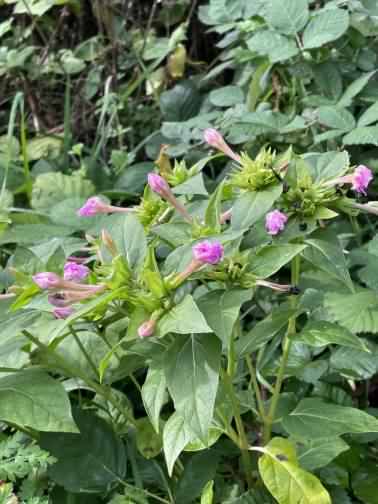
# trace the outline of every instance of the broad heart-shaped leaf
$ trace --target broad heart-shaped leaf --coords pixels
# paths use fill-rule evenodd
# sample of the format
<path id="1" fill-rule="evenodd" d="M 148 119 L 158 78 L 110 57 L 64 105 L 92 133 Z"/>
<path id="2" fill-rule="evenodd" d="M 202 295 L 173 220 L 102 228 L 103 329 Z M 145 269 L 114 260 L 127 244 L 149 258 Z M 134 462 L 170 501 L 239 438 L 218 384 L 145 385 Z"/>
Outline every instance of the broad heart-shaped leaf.
<path id="1" fill-rule="evenodd" d="M 268 23 L 281 33 L 290 35 L 291 34 L 295 34 L 303 28 L 307 22 L 309 17 L 308 0 L 286 0 L 284 9 L 283 10 L 281 0 L 270 0 L 266 6 L 264 16 Z"/>
<path id="2" fill-rule="evenodd" d="M 295 448 L 288 440 L 281 438 L 273 438 L 263 449 L 264 455 L 258 459 L 258 463 L 259 471 L 264 483 L 279 504 L 292 504 L 296 503 L 305 504 L 331 504 L 330 496 L 317 477 L 311 474 L 299 467 L 297 458 Z"/>
<path id="3" fill-rule="evenodd" d="M 325 321 L 310 321 L 301 332 L 296 335 L 295 339 L 314 347 L 321 347 L 330 344 L 334 344 L 368 352 L 368 349 L 362 340 L 356 336 L 346 328 L 339 325 L 338 324 Z"/>
<path id="4" fill-rule="evenodd" d="M 207 323 L 205 318 L 201 312 L 193 299 L 189 294 L 180 303 L 168 311 L 159 321 L 157 331 L 158 335 L 163 336 L 168 333 L 177 333 L 181 334 L 198 333 L 211 333 L 212 330 Z"/>
<path id="5" fill-rule="evenodd" d="M 361 410 L 355 408 L 326 403 L 319 399 L 311 398 L 307 398 L 300 401 L 297 407 L 293 411 L 283 418 L 283 427 L 292 436 L 299 439 L 319 439 L 327 437 L 338 436 L 348 433 L 372 433 L 378 432 L 378 420 L 374 417 Z"/>
<path id="6" fill-rule="evenodd" d="M 300 465 L 305 469 L 311 471 L 326 466 L 341 453 L 349 449 L 349 445 L 342 439 L 338 437 L 331 437 L 333 438 L 328 438 L 312 440 L 300 445 L 300 448 L 298 458 Z"/>
<path id="7" fill-rule="evenodd" d="M 279 245 L 273 245 L 264 247 L 252 256 L 250 270 L 255 275 L 262 278 L 266 278 L 274 274 L 292 259 L 306 248 L 306 245 L 300 244 L 301 245 L 289 244 L 281 244 Z"/>
<path id="8" fill-rule="evenodd" d="M 358 471 L 353 474 L 352 481 L 352 486 L 354 494 L 358 497 L 359 501 L 365 504 L 378 504 L 378 494 L 377 490 L 378 486 L 378 475 L 375 464 L 369 463 L 371 464 L 360 467 Z"/>
<path id="9" fill-rule="evenodd" d="M 196 439 L 196 436 L 186 423 L 183 417 L 176 412 L 170 416 L 164 427 L 163 436 L 163 448 L 168 471 L 169 475 L 171 476 L 175 462 L 180 454 L 184 449 L 187 444 Z"/>
<path id="10" fill-rule="evenodd" d="M 349 16 L 347 10 L 337 9 L 324 9 L 317 12 L 312 18 L 306 27 L 303 34 L 303 45 L 305 49 L 317 48 L 340 37 L 347 29 L 349 24 Z"/>
<path id="11" fill-rule="evenodd" d="M 154 362 L 149 367 L 145 381 L 142 387 L 141 393 L 144 406 L 151 422 L 156 432 L 159 432 L 159 422 L 160 412 L 166 399 L 166 380 L 163 367 Z"/>
<path id="12" fill-rule="evenodd" d="M 68 396 L 61 383 L 55 380 L 43 371 L 32 369 L 28 369 L 9 374 L 0 378 L 0 420 L 18 425 L 22 427 L 29 427 L 38 431 L 77 432 L 77 428 L 71 414 L 71 409 Z"/>
<path id="13" fill-rule="evenodd" d="M 354 333 L 365 332 L 378 333 L 378 296 L 376 292 L 365 289 L 355 293 L 349 293 L 327 292 L 324 298 L 324 305 L 332 321 L 336 321 Z"/>
<path id="14" fill-rule="evenodd" d="M 227 291 L 221 290 L 211 291 L 203 296 L 197 301 L 199 309 L 205 317 L 206 321 L 214 332 L 222 341 L 225 347 L 228 347 L 234 325 L 239 314 L 240 308 L 243 303 L 250 299 L 252 294 L 250 290 L 236 290 Z"/>
<path id="15" fill-rule="evenodd" d="M 164 365 L 168 389 L 174 402 L 175 409 L 183 418 L 192 431 L 202 440 L 206 439 L 213 416 L 215 401 L 218 387 L 221 352 L 221 344 L 218 338 L 212 334 L 192 334 L 185 336 L 177 336 L 174 343 L 166 352 Z"/>
<path id="16" fill-rule="evenodd" d="M 74 418 L 80 430 L 79 434 L 48 433 L 41 436 L 40 443 L 41 447 L 57 458 L 57 462 L 49 468 L 48 474 L 55 482 L 64 487 L 67 491 L 75 493 L 88 492 L 100 492 L 108 490 L 126 476 L 126 451 L 123 443 L 104 420 L 87 411 L 74 410 Z"/>
<path id="17" fill-rule="evenodd" d="M 254 224 L 270 210 L 273 204 L 280 196 L 282 192 L 282 185 L 275 185 L 268 189 L 256 192 L 247 192 L 241 195 L 236 201 L 233 208 L 232 217 L 232 228 L 235 230 L 247 229 Z"/>
<path id="18" fill-rule="evenodd" d="M 131 269 L 140 269 L 143 264 L 147 251 L 147 242 L 143 226 L 137 218 L 132 214 L 124 215 L 114 215 L 107 229 L 112 237 L 120 253 L 126 258 Z"/>
<path id="19" fill-rule="evenodd" d="M 369 349 L 371 350 L 371 353 L 359 351 L 351 348 L 339 348 L 331 354 L 330 363 L 330 370 L 349 378 L 359 380 L 368 379 L 375 375 L 378 369 L 378 350 L 376 345 L 373 346 L 373 342 L 368 342 Z"/>
<path id="20" fill-rule="evenodd" d="M 303 257 L 308 261 L 321 270 L 340 280 L 353 292 L 354 288 L 347 266 L 342 248 L 337 244 L 325 241 L 326 240 L 310 239 L 305 241 L 309 245 L 303 252 Z"/>
<path id="21" fill-rule="evenodd" d="M 317 182 L 326 179 L 335 178 L 340 175 L 344 174 L 350 163 L 349 155 L 347 151 L 335 152 L 331 151 L 329 152 L 320 154 L 310 155 L 306 158 L 309 162 L 312 178 Z"/>

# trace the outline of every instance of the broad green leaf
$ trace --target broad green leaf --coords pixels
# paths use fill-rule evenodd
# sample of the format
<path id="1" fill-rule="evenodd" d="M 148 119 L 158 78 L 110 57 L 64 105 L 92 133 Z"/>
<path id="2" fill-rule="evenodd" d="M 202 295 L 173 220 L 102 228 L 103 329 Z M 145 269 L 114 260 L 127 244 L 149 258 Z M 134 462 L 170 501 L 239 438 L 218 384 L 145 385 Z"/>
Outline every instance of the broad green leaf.
<path id="1" fill-rule="evenodd" d="M 148 417 L 144 417 L 142 418 L 138 418 L 135 422 L 136 430 L 136 434 L 135 439 L 137 448 L 141 455 L 146 459 L 150 459 L 155 457 L 161 452 L 162 448 L 162 438 L 156 431 L 152 425 Z"/>
<path id="2" fill-rule="evenodd" d="M 372 77 L 376 72 L 375 70 L 365 74 L 360 77 L 350 84 L 340 98 L 338 102 L 338 107 L 347 107 L 351 105 L 355 96 L 357 96 L 367 84 Z"/>
<path id="3" fill-rule="evenodd" d="M 114 216 L 107 229 L 111 235 L 120 253 L 127 260 L 129 267 L 133 270 L 138 270 L 143 266 L 147 251 L 147 241 L 144 229 L 141 223 L 134 215 L 129 214 L 127 215 L 120 215 Z"/>
<path id="4" fill-rule="evenodd" d="M 214 486 L 214 481 L 212 480 L 207 482 L 207 483 L 203 489 L 201 496 L 201 500 L 200 504 L 213 504 L 214 494 L 213 488 Z"/>
<path id="5" fill-rule="evenodd" d="M 267 4 L 264 16 L 270 25 L 283 34 L 292 35 L 303 29 L 307 22 L 309 17 L 308 0 L 286 0 L 284 9 L 283 10 L 281 0 L 270 0 Z"/>
<path id="6" fill-rule="evenodd" d="M 15 19 L 11 18 L 7 20 L 0 23 L 0 38 L 12 29 L 12 24 L 14 20 Z"/>
<path id="7" fill-rule="evenodd" d="M 251 298 L 251 291 L 247 290 L 237 290 L 234 289 L 229 291 L 219 290 L 212 291 L 204 295 L 197 301 L 199 309 L 205 317 L 206 321 L 214 332 L 222 341 L 225 346 L 228 348 L 233 328 L 239 314 L 241 305 Z"/>
<path id="8" fill-rule="evenodd" d="M 194 334 L 178 337 L 166 353 L 164 365 L 168 389 L 173 400 L 177 413 L 182 416 L 188 426 L 201 440 L 205 440 L 213 417 L 215 401 L 218 387 L 221 352 L 221 344 L 215 335 L 203 335 Z"/>
<path id="9" fill-rule="evenodd" d="M 371 463 L 368 465 L 363 466 L 356 472 L 352 476 L 352 485 L 353 491 L 355 495 L 359 500 L 365 504 L 378 504 L 378 495 L 377 491 L 378 485 L 378 475 L 375 464 Z"/>
<path id="10" fill-rule="evenodd" d="M 371 350 L 371 353 L 356 351 L 355 349 L 347 348 L 340 348 L 333 352 L 330 358 L 331 371 L 335 371 L 344 376 L 354 380 L 361 380 L 368 379 L 375 375 L 378 369 L 378 359 L 377 361 L 378 353 L 377 348 L 373 346 L 373 344 L 369 342 L 368 346 Z"/>
<path id="11" fill-rule="evenodd" d="M 55 158 L 59 155 L 63 145 L 63 140 L 60 138 L 49 136 L 43 137 L 38 137 L 28 142 L 27 147 L 27 157 L 29 161 L 35 161 L 45 157 L 49 157 L 51 159 Z M 58 175 L 55 172 L 54 175 Z"/>
<path id="12" fill-rule="evenodd" d="M 309 245 L 303 252 L 303 257 L 308 261 L 321 270 L 340 280 L 353 292 L 354 288 L 348 269 L 342 248 L 338 244 L 325 241 L 326 240 L 310 239 L 305 241 Z"/>
<path id="13" fill-rule="evenodd" d="M 324 305 L 329 315 L 331 320 L 339 323 L 354 333 L 367 332 L 378 333 L 378 296 L 376 292 L 365 289 L 352 294 L 348 293 L 326 292 L 324 299 Z"/>
<path id="14" fill-rule="evenodd" d="M 378 126 L 368 126 L 364 127 L 359 127 L 353 130 L 349 133 L 343 137 L 343 141 L 344 145 L 365 145 L 369 144 L 373 145 L 378 146 Z"/>
<path id="15" fill-rule="evenodd" d="M 165 458 L 169 475 L 171 476 L 175 462 L 180 454 L 188 443 L 194 440 L 196 436 L 185 422 L 182 416 L 181 416 L 176 412 L 170 416 L 164 427 L 163 436 L 163 446 Z"/>
<path id="16" fill-rule="evenodd" d="M 230 85 L 211 91 L 209 95 L 209 99 L 212 104 L 216 106 L 223 107 L 230 107 L 234 105 L 240 104 L 244 102 L 244 94 L 242 90 L 239 86 Z"/>
<path id="17" fill-rule="evenodd" d="M 367 108 L 363 114 L 359 117 L 357 125 L 358 125 L 358 128 L 363 127 L 369 126 L 370 124 L 378 122 L 378 102 L 374 102 L 371 106 Z"/>
<path id="18" fill-rule="evenodd" d="M 349 445 L 339 437 L 333 437 L 331 438 L 326 438 L 306 441 L 308 442 L 301 444 L 299 452 L 298 459 L 301 466 L 305 469 L 311 471 L 326 466 L 341 453 L 349 449 Z"/>
<path id="19" fill-rule="evenodd" d="M 278 245 L 271 245 L 264 247 L 251 257 L 251 262 L 250 271 L 255 275 L 262 278 L 266 278 L 271 276 L 278 271 L 306 248 L 306 245 L 301 244 L 296 245 L 286 244 L 282 244 Z"/>
<path id="20" fill-rule="evenodd" d="M 349 111 L 345 109 L 340 107 L 330 106 L 324 106 L 319 108 L 318 113 L 318 119 L 321 124 L 326 126 L 340 130 L 348 131 L 354 128 L 356 123 L 353 115 Z"/>
<path id="21" fill-rule="evenodd" d="M 207 196 L 208 192 L 204 184 L 203 177 L 203 173 L 198 173 L 183 183 L 174 187 L 173 189 L 173 193 L 179 195 L 202 195 Z"/>
<path id="22" fill-rule="evenodd" d="M 158 332 L 161 337 L 168 333 L 177 333 L 181 334 L 198 333 L 211 333 L 212 331 L 191 295 L 186 295 L 182 302 L 170 309 L 160 320 L 158 324 Z"/>
<path id="23" fill-rule="evenodd" d="M 327 43 L 337 39 L 347 30 L 349 23 L 349 16 L 347 11 L 342 9 L 324 9 L 317 12 L 311 19 L 304 31 L 303 36 L 303 45 L 305 49 L 310 49 L 319 47 Z"/>
<path id="24" fill-rule="evenodd" d="M 264 30 L 258 32 L 249 39 L 247 41 L 247 45 L 249 49 L 263 56 L 267 56 L 272 64 L 273 63 L 284 61 L 298 54 L 299 50 L 294 40 L 278 33 L 273 30 Z"/>
<path id="25" fill-rule="evenodd" d="M 216 451 L 204 450 L 204 451 L 194 454 L 185 465 L 184 471 L 178 482 L 175 493 L 175 502 L 182 504 L 191 504 L 196 498 L 200 496 L 203 489 L 210 480 L 211 483 L 215 476 L 219 458 L 219 456 Z"/>
<path id="26" fill-rule="evenodd" d="M 159 425 L 160 413 L 166 399 L 166 380 L 164 370 L 162 366 L 156 365 L 153 363 L 149 367 L 145 381 L 142 387 L 141 393 L 144 406 L 152 424 L 156 432 L 159 432 Z"/>
<path id="27" fill-rule="evenodd" d="M 282 192 L 282 185 L 276 185 L 268 189 L 256 192 L 246 192 L 237 199 L 234 205 L 232 215 L 232 229 L 237 230 L 247 229 L 259 220 L 270 210 L 274 203 L 280 196 Z"/>
<path id="28" fill-rule="evenodd" d="M 81 433 L 75 434 L 47 433 L 42 435 L 40 441 L 41 447 L 57 458 L 57 462 L 49 468 L 48 474 L 53 481 L 62 486 L 68 491 L 74 493 L 85 492 L 100 492 L 108 490 L 112 485 L 118 484 L 120 480 L 124 480 L 126 473 L 126 451 L 123 442 L 116 435 L 106 422 L 89 411 L 75 410 L 74 417 Z"/>
<path id="29" fill-rule="evenodd" d="M 55 380 L 43 371 L 32 369 L 28 369 L 12 373 L 0 378 L 0 420 L 18 425 L 22 427 L 29 427 L 38 431 L 70 432 L 77 432 L 77 428 L 72 417 L 69 399 L 61 383 Z"/>
<path id="30" fill-rule="evenodd" d="M 327 437 L 338 436 L 348 433 L 372 433 L 378 432 L 378 420 L 364 411 L 349 407 L 326 403 L 319 399 L 307 398 L 300 401 L 297 407 L 290 414 L 283 418 L 283 426 L 286 431 L 295 438 L 304 439 L 319 439 Z"/>
<path id="31" fill-rule="evenodd" d="M 334 344 L 368 352 L 368 349 L 363 341 L 347 329 L 335 323 L 324 321 L 310 321 L 301 332 L 296 335 L 294 339 L 301 341 L 306 344 L 315 347 L 321 347 L 330 344 Z"/>
<path id="32" fill-rule="evenodd" d="M 274 438 L 263 449 L 264 455 L 258 459 L 259 472 L 266 486 L 279 504 L 292 504 L 296 503 L 307 504 L 331 504 L 330 496 L 317 477 L 311 474 L 299 467 L 297 458 L 294 447 L 288 440 L 281 438 Z"/>
<path id="33" fill-rule="evenodd" d="M 324 153 L 318 156 L 314 167 L 311 163 L 311 173 L 313 177 L 314 181 L 320 181 L 326 179 L 331 179 L 343 175 L 349 166 L 350 162 L 349 155 L 347 151 L 340 152 L 330 152 Z"/>
<path id="34" fill-rule="evenodd" d="M 179 121 L 177 122 L 185 121 L 197 115 L 199 111 L 201 103 L 201 96 L 194 82 L 190 80 L 184 80 L 177 84 L 171 89 L 162 93 L 160 97 L 160 107 L 164 120 L 172 122 Z"/>
<path id="35" fill-rule="evenodd" d="M 259 322 L 246 334 L 242 338 L 238 340 L 236 346 L 237 352 L 240 357 L 257 350 L 270 341 L 280 331 L 287 325 L 290 318 L 292 316 L 296 313 L 295 310 L 278 310 L 273 312 L 267 317 Z"/>

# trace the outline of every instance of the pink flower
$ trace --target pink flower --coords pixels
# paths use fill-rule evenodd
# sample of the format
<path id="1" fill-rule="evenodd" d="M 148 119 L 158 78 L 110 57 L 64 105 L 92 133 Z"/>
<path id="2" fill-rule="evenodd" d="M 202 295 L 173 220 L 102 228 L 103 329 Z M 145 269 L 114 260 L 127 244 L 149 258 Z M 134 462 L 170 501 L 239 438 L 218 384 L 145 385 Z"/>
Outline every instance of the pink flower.
<path id="1" fill-rule="evenodd" d="M 38 273 L 32 277 L 34 282 L 35 283 L 42 289 L 47 289 L 56 288 L 60 287 L 62 283 L 62 279 L 56 274 L 51 272 L 40 272 L 42 273 Z"/>
<path id="2" fill-rule="evenodd" d="M 363 165 L 359 165 L 354 171 L 352 178 L 352 188 L 357 192 L 366 195 L 366 191 L 370 182 L 373 180 L 373 175 L 370 169 Z"/>
<path id="3" fill-rule="evenodd" d="M 204 138 L 205 142 L 209 144 L 212 147 L 217 149 L 225 154 L 232 159 L 239 163 L 241 160 L 240 156 L 233 151 L 226 142 L 221 134 L 217 130 L 212 128 L 209 128 L 204 131 Z"/>
<path id="4" fill-rule="evenodd" d="M 156 325 L 156 321 L 152 319 L 150 319 L 139 326 L 138 330 L 138 334 L 140 338 L 143 338 L 152 336 L 155 330 Z"/>
<path id="5" fill-rule="evenodd" d="M 80 281 L 86 278 L 90 272 L 90 269 L 86 266 L 72 261 L 68 261 L 64 266 L 64 279 L 70 281 Z"/>
<path id="6" fill-rule="evenodd" d="M 157 174 L 152 172 L 148 174 L 148 183 L 151 189 L 156 193 L 162 196 L 166 196 L 169 193 L 171 193 L 171 190 L 167 182 L 164 178 Z"/>
<path id="7" fill-rule="evenodd" d="M 56 307 L 53 311 L 55 318 L 60 319 L 65 319 L 67 318 L 74 313 L 75 310 L 71 307 Z"/>
<path id="8" fill-rule="evenodd" d="M 211 242 L 206 240 L 201 242 L 194 246 L 192 250 L 195 260 L 205 264 L 217 264 L 223 259 L 224 249 L 221 243 L 217 241 Z"/>
<path id="9" fill-rule="evenodd" d="M 56 307 L 63 307 L 67 306 L 67 302 L 65 298 L 64 294 L 58 293 L 54 294 L 49 294 L 48 297 L 48 302 L 52 305 Z"/>
<path id="10" fill-rule="evenodd" d="M 109 205 L 105 204 L 99 197 L 95 196 L 88 199 L 84 205 L 78 210 L 77 214 L 84 217 L 93 216 L 99 213 L 108 213 L 109 209 Z"/>
<path id="11" fill-rule="evenodd" d="M 283 213 L 278 210 L 270 211 L 266 216 L 265 227 L 267 232 L 272 235 L 276 235 L 283 231 L 288 220 L 288 217 Z"/>

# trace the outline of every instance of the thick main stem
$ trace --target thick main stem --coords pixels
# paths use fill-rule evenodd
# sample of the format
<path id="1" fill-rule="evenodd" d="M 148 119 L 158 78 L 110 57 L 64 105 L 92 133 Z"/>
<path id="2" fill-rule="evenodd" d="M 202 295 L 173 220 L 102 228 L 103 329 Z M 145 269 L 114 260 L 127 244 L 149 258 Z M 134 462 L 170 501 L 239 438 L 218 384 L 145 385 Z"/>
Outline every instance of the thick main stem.
<path id="1" fill-rule="evenodd" d="M 264 434 L 263 439 L 265 444 L 270 441 L 271 437 L 272 424 L 274 423 L 276 411 L 279 400 L 281 390 L 284 379 L 292 342 L 292 337 L 296 331 L 296 313 L 289 319 L 288 328 L 283 343 L 283 354 L 278 372 L 273 394 L 270 405 L 269 412 L 265 418 L 264 427 Z M 298 285 L 300 272 L 300 256 L 296 256 L 292 261 L 291 268 L 291 279 L 292 285 Z M 290 303 L 292 308 L 296 308 L 298 301 L 298 296 L 291 296 Z"/>

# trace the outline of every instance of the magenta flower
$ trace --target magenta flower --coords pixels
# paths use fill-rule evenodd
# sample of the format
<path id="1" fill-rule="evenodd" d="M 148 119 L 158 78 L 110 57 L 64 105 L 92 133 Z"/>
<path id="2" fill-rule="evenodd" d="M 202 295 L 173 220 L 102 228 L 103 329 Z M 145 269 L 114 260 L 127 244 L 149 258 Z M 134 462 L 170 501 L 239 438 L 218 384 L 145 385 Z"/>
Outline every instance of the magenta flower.
<path id="1" fill-rule="evenodd" d="M 64 294 L 58 293 L 54 294 L 49 294 L 48 297 L 48 302 L 55 307 L 64 307 L 68 304 L 65 298 Z"/>
<path id="2" fill-rule="evenodd" d="M 42 273 L 38 273 L 32 277 L 33 281 L 42 289 L 46 289 L 57 288 L 61 286 L 62 280 L 57 274 L 50 272 L 40 272 Z"/>
<path id="3" fill-rule="evenodd" d="M 157 174 L 152 172 L 148 174 L 148 183 L 151 189 L 156 193 L 162 196 L 166 197 L 166 195 L 171 193 L 171 190 L 167 182 L 164 178 Z"/>
<path id="4" fill-rule="evenodd" d="M 56 307 L 53 311 L 55 318 L 60 319 L 65 319 L 67 318 L 74 313 L 75 310 L 71 307 Z"/>
<path id="5" fill-rule="evenodd" d="M 138 330 L 138 334 L 140 338 L 143 338 L 152 336 L 155 330 L 156 325 L 156 321 L 152 319 L 150 319 L 139 326 Z"/>
<path id="6" fill-rule="evenodd" d="M 204 132 L 203 136 L 206 143 L 207 143 L 212 147 L 222 152 L 232 159 L 239 163 L 240 163 L 241 159 L 239 155 L 234 152 L 226 142 L 221 134 L 217 130 L 212 128 L 207 128 Z"/>
<path id="7" fill-rule="evenodd" d="M 359 165 L 354 171 L 352 175 L 352 188 L 357 192 L 366 195 L 366 191 L 370 182 L 373 180 L 373 175 L 370 169 L 363 165 Z"/>
<path id="8" fill-rule="evenodd" d="M 223 259 L 224 249 L 221 243 L 217 241 L 211 242 L 206 240 L 193 246 L 192 250 L 195 260 L 205 264 L 217 264 Z"/>
<path id="9" fill-rule="evenodd" d="M 90 269 L 86 266 L 72 261 L 68 261 L 64 266 L 64 279 L 70 281 L 80 281 L 86 278 L 90 272 Z"/>
<path id="10" fill-rule="evenodd" d="M 105 204 L 99 197 L 95 196 L 88 199 L 84 205 L 78 210 L 77 214 L 84 217 L 93 216 L 99 213 L 108 213 L 109 209 L 109 205 Z"/>
<path id="11" fill-rule="evenodd" d="M 283 231 L 288 220 L 288 217 L 284 213 L 277 210 L 273 210 L 266 215 L 265 226 L 267 232 L 272 235 L 276 235 Z"/>

